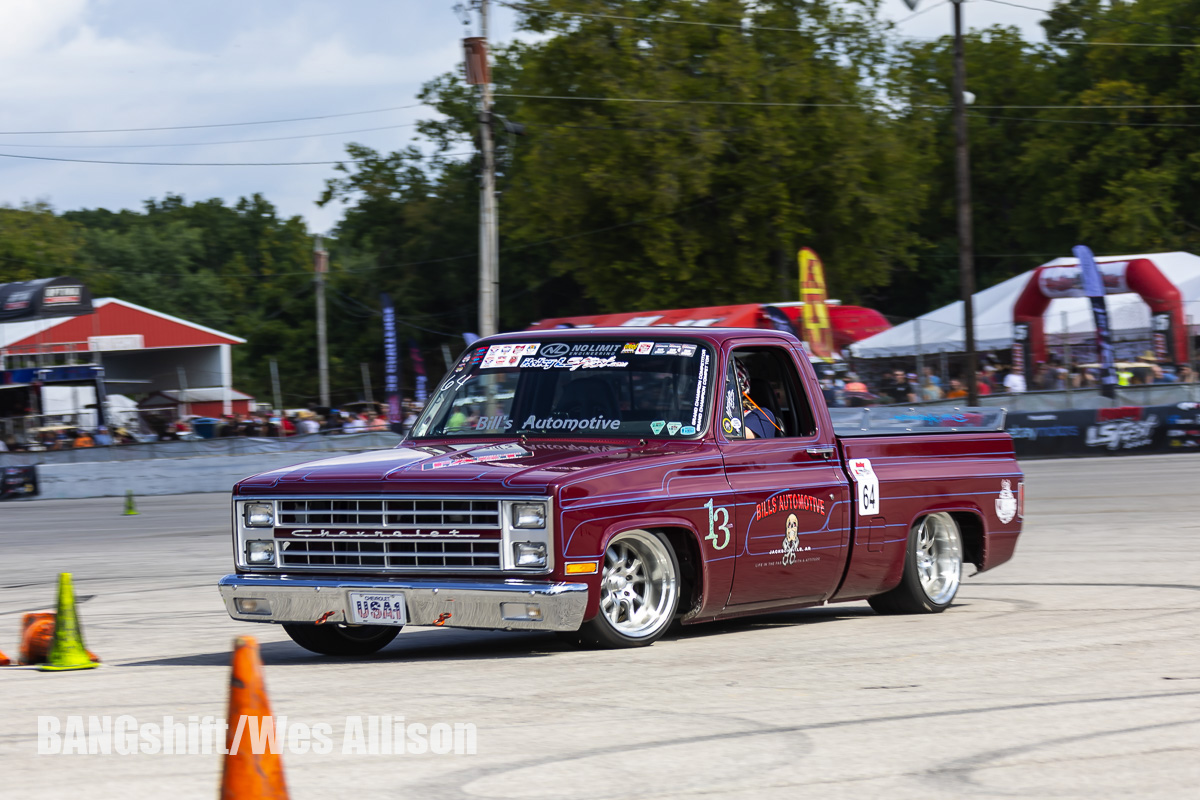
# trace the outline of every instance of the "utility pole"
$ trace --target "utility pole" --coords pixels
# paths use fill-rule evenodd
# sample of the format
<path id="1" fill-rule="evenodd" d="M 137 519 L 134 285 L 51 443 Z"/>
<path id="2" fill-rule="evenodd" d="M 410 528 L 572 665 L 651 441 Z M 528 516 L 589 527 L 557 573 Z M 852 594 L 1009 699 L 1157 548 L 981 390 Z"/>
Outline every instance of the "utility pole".
<path id="1" fill-rule="evenodd" d="M 177 380 L 180 390 L 177 407 L 182 407 L 181 417 L 190 416 L 190 405 L 187 400 L 188 396 L 188 387 L 185 369 L 181 366 L 177 366 Z"/>
<path id="2" fill-rule="evenodd" d="M 314 249 L 314 278 L 316 286 L 319 386 L 320 404 L 323 408 L 330 408 L 326 322 L 325 287 L 325 277 L 328 267 L 328 254 L 322 246 L 322 237 L 317 234 Z"/>
<path id="3" fill-rule="evenodd" d="M 487 49 L 489 0 L 479 0 L 480 16 L 480 36 L 464 39 L 467 80 L 468 84 L 480 86 L 480 108 L 482 171 L 480 209 L 480 243 L 478 328 L 480 336 L 490 336 L 498 331 L 498 291 L 499 285 L 498 262 L 498 234 L 495 183 L 495 161 L 492 124 L 492 106 L 493 100 Z"/>
<path id="4" fill-rule="evenodd" d="M 360 367 L 362 378 L 364 397 L 365 401 L 374 404 L 373 393 L 368 362 L 360 362 Z"/>
<path id="5" fill-rule="evenodd" d="M 959 245 L 959 264 L 965 339 L 968 405 L 973 406 L 978 404 L 978 389 L 977 378 L 978 362 L 975 343 L 973 300 L 975 281 L 973 258 L 973 227 L 970 182 L 969 150 L 965 95 L 966 73 L 962 24 L 962 0 L 953 0 L 954 25 L 954 109 L 956 140 L 957 221 Z"/>
<path id="6" fill-rule="evenodd" d="M 277 359 L 270 359 L 269 364 L 273 392 L 274 406 L 276 412 L 282 413 L 283 409 L 280 382 L 278 371 Z"/>
<path id="7" fill-rule="evenodd" d="M 966 73 L 962 24 L 962 0 L 953 0 L 954 41 L 953 112 L 955 131 L 955 156 L 957 228 L 959 244 L 959 263 L 961 294 L 963 305 L 964 345 L 966 358 L 965 371 L 968 405 L 978 405 L 978 386 L 977 381 L 978 361 L 975 342 L 973 302 L 975 283 L 973 256 L 973 231 L 968 133 L 966 110 Z M 915 11 L 921 0 L 904 0 L 909 9 Z"/>

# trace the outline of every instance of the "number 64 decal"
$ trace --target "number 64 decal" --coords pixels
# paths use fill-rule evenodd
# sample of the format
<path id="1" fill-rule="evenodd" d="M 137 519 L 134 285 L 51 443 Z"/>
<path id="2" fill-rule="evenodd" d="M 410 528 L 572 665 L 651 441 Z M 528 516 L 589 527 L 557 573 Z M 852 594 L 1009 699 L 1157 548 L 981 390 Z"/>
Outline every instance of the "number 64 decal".
<path id="1" fill-rule="evenodd" d="M 715 550 L 722 550 L 729 545 L 731 536 L 730 525 L 730 513 L 727 507 L 714 507 L 714 500 L 711 499 L 703 506 L 708 509 L 709 534 L 704 538 L 711 541 Z M 725 534 L 718 545 L 717 529 Z"/>
<path id="2" fill-rule="evenodd" d="M 869 459 L 857 459 L 849 461 L 849 470 L 857 485 L 858 503 L 858 512 L 860 516 L 871 516 L 879 514 L 879 481 Z"/>

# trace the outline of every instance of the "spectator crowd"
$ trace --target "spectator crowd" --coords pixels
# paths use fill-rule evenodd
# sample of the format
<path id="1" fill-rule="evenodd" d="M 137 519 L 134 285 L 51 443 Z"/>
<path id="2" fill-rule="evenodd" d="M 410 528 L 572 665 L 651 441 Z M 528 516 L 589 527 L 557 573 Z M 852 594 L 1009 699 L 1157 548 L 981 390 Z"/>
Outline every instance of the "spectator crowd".
<path id="1" fill-rule="evenodd" d="M 323 414 L 313 410 L 298 410 L 283 414 L 263 413 L 231 414 L 218 419 L 151 417 L 145 421 L 146 432 L 133 433 L 126 426 L 116 426 L 110 431 L 104 424 L 93 428 L 53 425 L 32 430 L 23 436 L 13 433 L 0 437 L 0 452 L 57 451 L 139 443 L 237 437 L 278 438 L 317 434 L 351 434 L 384 431 L 406 432 L 415 422 L 420 410 L 417 404 L 407 401 L 402 406 L 403 419 L 393 424 L 382 410 L 369 409 L 360 411 L 329 409 Z"/>

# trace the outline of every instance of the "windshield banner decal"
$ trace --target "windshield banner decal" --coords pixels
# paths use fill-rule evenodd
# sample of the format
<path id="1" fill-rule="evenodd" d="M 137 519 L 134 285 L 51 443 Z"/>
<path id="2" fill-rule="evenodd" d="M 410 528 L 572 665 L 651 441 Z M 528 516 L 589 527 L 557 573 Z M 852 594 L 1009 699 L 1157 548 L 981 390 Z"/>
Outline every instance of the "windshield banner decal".
<path id="1" fill-rule="evenodd" d="M 574 372 L 579 369 L 608 368 L 622 368 L 630 366 L 628 361 L 617 361 L 616 356 L 600 357 L 591 357 L 549 358 L 548 357 L 526 358 L 520 362 L 520 368 L 525 369 L 547 369 L 563 368 Z"/>
<path id="2" fill-rule="evenodd" d="M 554 418 L 538 418 L 534 415 L 530 415 L 523 424 L 522 430 L 567 430 L 571 431 L 600 430 L 619 430 L 621 424 L 620 420 L 612 419 L 607 419 L 602 416 L 588 419 Z"/>

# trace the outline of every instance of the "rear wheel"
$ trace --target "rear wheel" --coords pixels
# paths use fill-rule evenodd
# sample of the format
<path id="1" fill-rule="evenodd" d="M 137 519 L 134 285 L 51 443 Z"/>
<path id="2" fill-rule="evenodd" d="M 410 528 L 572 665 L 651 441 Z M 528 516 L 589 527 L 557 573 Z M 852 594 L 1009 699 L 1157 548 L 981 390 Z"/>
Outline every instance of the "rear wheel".
<path id="1" fill-rule="evenodd" d="M 334 624 L 317 625 L 313 624 L 284 624 L 283 628 L 295 643 L 306 649 L 319 654 L 337 656 L 349 656 L 368 655 L 376 652 L 391 642 L 400 631 L 400 626 L 349 626 Z"/>
<path id="2" fill-rule="evenodd" d="M 873 609 L 882 614 L 938 613 L 948 607 L 954 599 L 961 581 L 962 556 L 961 535 L 957 524 L 951 515 L 946 513 L 934 513 L 921 518 L 910 529 L 902 581 L 895 589 L 867 600 Z"/>
<path id="3" fill-rule="evenodd" d="M 581 628 L 580 637 L 585 643 L 612 648 L 638 647 L 648 645 L 660 638 L 673 621 L 679 598 L 679 564 L 671 545 L 666 537 L 646 531 L 636 530 L 620 534 L 611 541 L 606 551 L 600 589 L 600 613 Z"/>

